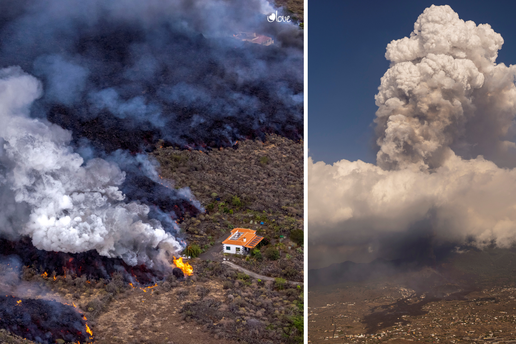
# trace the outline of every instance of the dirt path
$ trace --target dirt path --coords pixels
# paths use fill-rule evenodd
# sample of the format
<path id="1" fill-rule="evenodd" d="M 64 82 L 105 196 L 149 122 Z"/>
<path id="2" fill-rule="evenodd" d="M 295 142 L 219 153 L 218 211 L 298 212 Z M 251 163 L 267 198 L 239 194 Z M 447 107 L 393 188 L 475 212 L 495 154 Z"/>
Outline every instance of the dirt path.
<path id="1" fill-rule="evenodd" d="M 224 257 L 222 253 L 223 249 L 222 242 L 227 236 L 222 236 L 217 240 L 215 244 L 206 251 L 199 256 L 200 259 L 205 260 L 218 261 L 223 263 L 232 268 L 240 271 L 256 279 L 275 281 L 275 278 L 259 274 L 251 271 L 231 262 L 223 260 Z M 290 283 L 297 285 L 301 285 L 303 282 L 299 282 L 287 281 Z"/>
<path id="2" fill-rule="evenodd" d="M 238 265 L 228 261 L 223 261 L 222 263 L 227 265 L 248 275 L 256 279 L 275 281 L 275 278 L 262 275 L 256 273 L 246 269 Z M 299 282 L 287 281 L 290 283 L 297 285 L 301 285 L 303 283 Z"/>
<path id="3" fill-rule="evenodd" d="M 226 234 L 225 236 L 221 236 L 215 243 L 215 244 L 206 251 L 202 253 L 199 257 L 200 259 L 205 260 L 217 261 L 222 262 L 223 260 L 223 256 L 222 252 L 223 248 L 222 242 L 227 236 Z"/>

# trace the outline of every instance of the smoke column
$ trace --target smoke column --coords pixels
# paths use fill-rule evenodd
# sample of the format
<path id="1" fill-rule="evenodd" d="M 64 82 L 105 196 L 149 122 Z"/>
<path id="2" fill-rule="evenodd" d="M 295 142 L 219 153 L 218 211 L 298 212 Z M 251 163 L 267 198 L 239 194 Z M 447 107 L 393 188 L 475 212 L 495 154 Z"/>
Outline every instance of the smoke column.
<path id="1" fill-rule="evenodd" d="M 253 0 L 248 2 L 215 0 L 175 1 L 147 1 L 125 0 L 110 2 L 96 0 L 71 4 L 66 0 L 3 1 L 6 11 L 0 14 L 0 94 L 1 101 L 0 156 L 0 235 L 13 241 L 28 235 L 36 247 L 43 250 L 76 253 L 94 250 L 104 256 L 121 258 L 130 265 L 144 264 L 151 268 L 162 256 L 182 250 L 182 245 L 176 239 L 180 230 L 174 218 L 188 211 L 194 215 L 204 210 L 188 188 L 177 190 L 158 178 L 155 163 L 144 153 L 160 139 L 185 147 L 232 145 L 235 140 L 262 137 L 270 131 L 296 139 L 301 138 L 303 117 L 303 32 L 295 23 L 267 23 L 266 15 L 276 10 L 267 1 Z M 271 46 L 243 43 L 232 36 L 240 32 L 253 32 L 270 36 L 276 43 Z"/>
<path id="2" fill-rule="evenodd" d="M 381 242 L 387 237 L 405 238 L 414 235 L 431 235 L 436 242 L 461 243 L 471 242 L 480 247 L 493 243 L 501 247 L 510 247 L 516 240 L 516 153 L 514 117 L 516 113 L 516 67 L 496 63 L 497 54 L 503 43 L 502 37 L 487 24 L 476 25 L 473 21 L 463 21 L 448 5 L 428 7 L 419 17 L 410 36 L 392 42 L 387 46 L 386 57 L 392 63 L 382 79 L 376 99 L 377 111 L 375 120 L 378 146 L 377 165 L 356 161 L 342 160 L 332 165 L 309 160 L 309 215 L 311 252 L 328 255 L 313 263 L 320 264 L 332 254 L 339 252 L 344 259 L 356 257 L 369 261 L 389 251 Z"/>
<path id="3" fill-rule="evenodd" d="M 239 139 L 262 137 L 271 132 L 297 139 L 301 138 L 303 119 L 303 32 L 293 23 L 268 23 L 265 16 L 274 10 L 267 1 L 180 0 L 150 1 L 126 0 L 111 2 L 97 0 L 71 4 L 65 0 L 50 1 L 38 0 L 14 4 L 0 27 L 0 66 L 17 65 L 44 82 L 45 92 L 35 105 L 35 115 L 47 118 L 52 122 L 73 131 L 74 141 L 84 137 L 97 149 L 111 151 L 122 148 L 137 152 L 143 145 L 162 139 L 179 146 L 226 146 Z M 242 31 L 270 36 L 276 42 L 270 46 L 241 42 L 232 36 Z"/>
<path id="4" fill-rule="evenodd" d="M 116 164 L 100 159 L 91 159 L 86 162 L 70 148 L 71 133 L 53 124 L 29 117 L 29 111 L 33 102 L 42 95 L 42 84 L 35 78 L 25 73 L 17 66 L 0 70 L 0 113 L 1 119 L 0 138 L 2 142 L 0 154 L 0 181 L 2 233 L 13 239 L 23 235 L 30 236 L 34 245 L 39 249 L 74 253 L 95 250 L 102 255 L 110 257 L 122 257 L 129 265 L 144 264 L 153 265 L 149 253 L 160 246 L 171 251 L 182 249 L 180 245 L 171 234 L 166 232 L 158 221 L 148 219 L 149 207 L 135 202 L 124 202 L 125 197 L 119 188 L 126 176 Z"/>

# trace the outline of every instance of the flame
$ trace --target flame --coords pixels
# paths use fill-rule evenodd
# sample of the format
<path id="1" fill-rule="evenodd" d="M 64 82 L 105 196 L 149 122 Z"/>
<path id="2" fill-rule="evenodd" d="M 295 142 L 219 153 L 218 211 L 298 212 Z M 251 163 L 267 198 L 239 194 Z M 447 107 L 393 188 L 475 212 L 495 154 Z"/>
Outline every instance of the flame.
<path id="1" fill-rule="evenodd" d="M 156 282 L 155 285 L 146 287 L 146 289 L 150 289 L 154 288 L 158 286 Z"/>
<path id="2" fill-rule="evenodd" d="M 44 278 L 47 278 L 48 274 L 49 273 L 45 272 L 42 274 L 40 275 Z"/>
<path id="3" fill-rule="evenodd" d="M 18 300 L 17 303 L 18 305 L 22 303 L 22 300 Z"/>
<path id="4" fill-rule="evenodd" d="M 86 332 L 91 336 L 93 336 L 93 334 L 91 330 L 87 324 L 85 325 L 86 327 Z"/>
<path id="5" fill-rule="evenodd" d="M 187 262 L 183 262 L 183 258 L 181 256 L 178 260 L 174 257 L 173 259 L 174 265 L 182 270 L 185 275 L 190 276 L 193 274 L 193 267 Z"/>

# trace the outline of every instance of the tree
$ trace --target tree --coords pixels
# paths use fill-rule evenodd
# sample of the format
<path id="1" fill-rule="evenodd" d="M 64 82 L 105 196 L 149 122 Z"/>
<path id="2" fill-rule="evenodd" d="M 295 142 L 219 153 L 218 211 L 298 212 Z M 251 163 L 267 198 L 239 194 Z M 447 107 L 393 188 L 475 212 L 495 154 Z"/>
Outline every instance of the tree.
<path id="1" fill-rule="evenodd" d="M 265 257 L 270 260 L 276 260 L 280 258 L 280 254 L 278 250 L 271 246 L 266 249 L 264 255 L 265 253 Z"/>
<path id="2" fill-rule="evenodd" d="M 184 252 L 184 254 L 193 258 L 198 257 L 202 252 L 201 248 L 196 244 L 190 244 L 192 245 L 188 245 Z"/>

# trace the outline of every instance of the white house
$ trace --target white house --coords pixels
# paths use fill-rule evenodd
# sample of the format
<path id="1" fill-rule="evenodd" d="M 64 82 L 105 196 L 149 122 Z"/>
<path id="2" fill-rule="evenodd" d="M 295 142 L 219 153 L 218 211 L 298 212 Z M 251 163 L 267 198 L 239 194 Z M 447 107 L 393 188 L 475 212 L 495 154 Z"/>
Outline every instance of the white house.
<path id="1" fill-rule="evenodd" d="M 249 254 L 250 250 L 254 249 L 263 238 L 262 236 L 257 236 L 255 230 L 240 228 L 236 228 L 231 231 L 231 235 L 227 239 L 222 242 L 223 246 L 223 253 L 238 254 Z"/>

